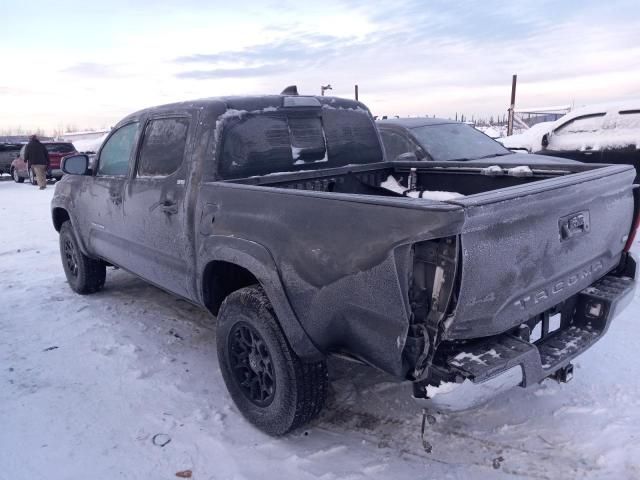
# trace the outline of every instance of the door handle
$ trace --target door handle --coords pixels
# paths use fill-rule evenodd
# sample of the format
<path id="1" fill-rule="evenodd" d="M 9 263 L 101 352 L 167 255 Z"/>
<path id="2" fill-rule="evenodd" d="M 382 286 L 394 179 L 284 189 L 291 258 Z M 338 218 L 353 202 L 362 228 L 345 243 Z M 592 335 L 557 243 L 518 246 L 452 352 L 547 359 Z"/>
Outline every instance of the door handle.
<path id="1" fill-rule="evenodd" d="M 178 208 L 176 203 L 172 201 L 166 201 L 162 202 L 161 209 L 165 214 L 170 215 L 177 214 L 178 212 Z"/>

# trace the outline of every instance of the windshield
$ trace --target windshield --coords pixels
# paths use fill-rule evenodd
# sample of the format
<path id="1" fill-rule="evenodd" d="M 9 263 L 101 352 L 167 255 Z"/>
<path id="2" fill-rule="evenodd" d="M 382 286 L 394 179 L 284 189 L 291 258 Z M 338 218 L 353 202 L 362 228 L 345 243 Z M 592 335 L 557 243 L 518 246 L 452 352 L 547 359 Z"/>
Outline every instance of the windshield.
<path id="1" fill-rule="evenodd" d="M 461 123 L 452 123 L 448 124 L 438 124 L 412 128 L 411 131 L 425 151 L 436 161 L 471 160 L 509 154 L 513 153 L 497 142 L 469 125 Z"/>
<path id="2" fill-rule="evenodd" d="M 335 167 L 353 164 L 374 163 L 384 161 L 374 122 L 366 110 L 325 107 L 321 109 L 271 112 L 254 114 L 246 113 L 231 120 L 225 128 L 220 165 L 220 172 L 224 178 L 234 178 L 263 175 L 272 173 Z"/>

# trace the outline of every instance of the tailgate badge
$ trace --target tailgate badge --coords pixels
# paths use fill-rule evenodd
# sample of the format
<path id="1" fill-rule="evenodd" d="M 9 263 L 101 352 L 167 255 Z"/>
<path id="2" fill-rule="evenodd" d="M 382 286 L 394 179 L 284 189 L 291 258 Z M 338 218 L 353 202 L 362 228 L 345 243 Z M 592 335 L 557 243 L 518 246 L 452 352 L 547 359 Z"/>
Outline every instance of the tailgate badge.
<path id="1" fill-rule="evenodd" d="M 583 211 L 575 213 L 560 218 L 558 223 L 560 232 L 560 240 L 563 241 L 582 234 L 588 233 L 590 228 L 589 215 L 589 211 Z"/>

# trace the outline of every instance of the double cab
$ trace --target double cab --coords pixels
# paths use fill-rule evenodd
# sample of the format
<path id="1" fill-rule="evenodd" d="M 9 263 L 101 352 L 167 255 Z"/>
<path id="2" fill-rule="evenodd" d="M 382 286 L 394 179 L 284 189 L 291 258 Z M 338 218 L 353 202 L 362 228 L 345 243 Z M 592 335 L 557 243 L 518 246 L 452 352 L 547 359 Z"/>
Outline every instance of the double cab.
<path id="1" fill-rule="evenodd" d="M 636 262 L 629 251 L 637 224 L 639 202 L 633 166 L 567 163 L 501 164 L 499 156 L 487 162 L 385 161 L 378 130 L 367 107 L 357 101 L 328 97 L 300 96 L 290 89 L 280 95 L 211 98 L 150 108 L 128 115 L 109 133 L 92 165 L 84 154 L 65 158 L 52 203 L 53 226 L 59 233 L 62 264 L 71 288 L 84 295 L 103 288 L 107 266 L 118 266 L 163 289 L 209 310 L 217 319 L 218 362 L 225 383 L 240 412 L 253 424 L 272 435 L 281 435 L 310 421 L 321 411 L 328 390 L 327 357 L 335 354 L 374 366 L 401 380 L 413 382 L 414 396 L 428 401 L 459 386 L 472 387 L 507 378 L 524 388 L 550 377 L 566 382 L 571 376 L 571 361 L 601 338 L 635 289 Z"/>

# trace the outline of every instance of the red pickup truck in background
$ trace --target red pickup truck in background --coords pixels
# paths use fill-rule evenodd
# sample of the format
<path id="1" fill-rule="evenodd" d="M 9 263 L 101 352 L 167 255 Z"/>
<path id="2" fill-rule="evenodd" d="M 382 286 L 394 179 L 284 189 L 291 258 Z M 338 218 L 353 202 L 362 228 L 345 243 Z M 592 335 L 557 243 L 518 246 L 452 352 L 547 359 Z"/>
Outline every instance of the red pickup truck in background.
<path id="1" fill-rule="evenodd" d="M 71 154 L 78 153 L 72 143 L 68 142 L 42 142 L 45 146 L 49 154 L 50 162 L 49 168 L 47 172 L 47 178 L 50 179 L 54 178 L 58 180 L 62 177 L 63 173 L 59 166 L 62 158 Z M 23 157 L 26 145 L 23 146 L 18 155 L 11 164 L 10 172 L 15 182 L 22 183 L 27 177 L 34 186 L 37 182 L 31 169 L 28 169 L 27 164 Z"/>

